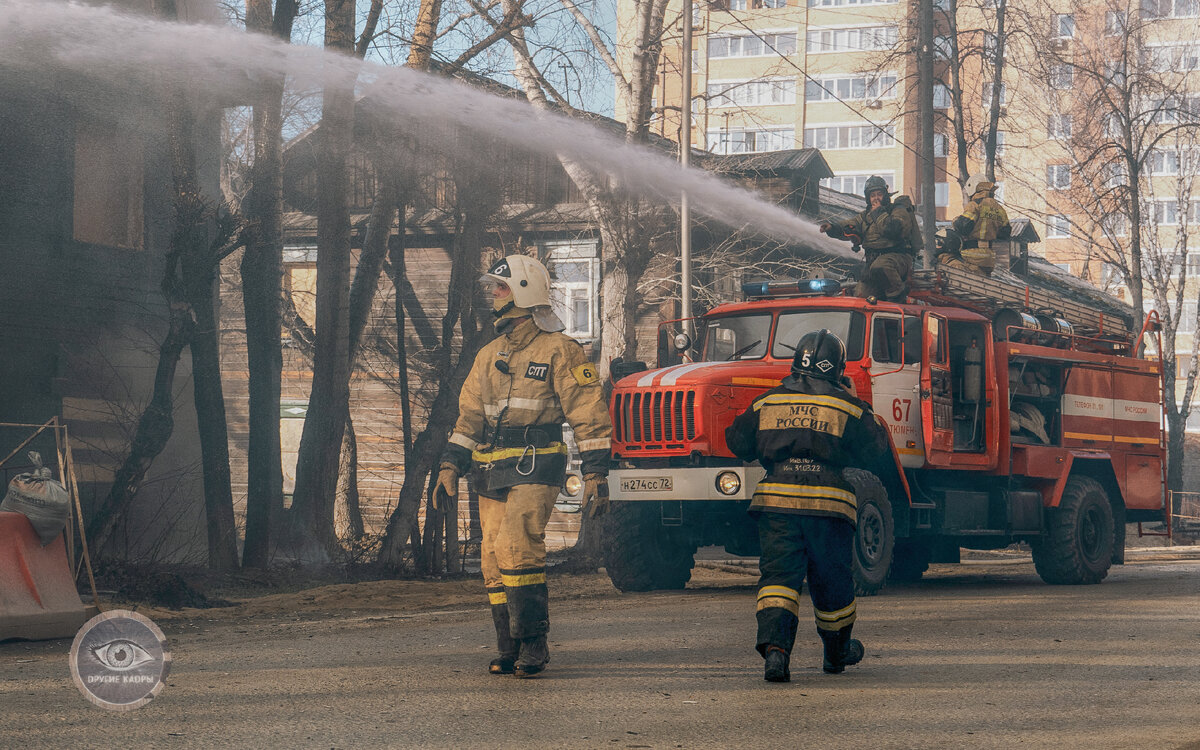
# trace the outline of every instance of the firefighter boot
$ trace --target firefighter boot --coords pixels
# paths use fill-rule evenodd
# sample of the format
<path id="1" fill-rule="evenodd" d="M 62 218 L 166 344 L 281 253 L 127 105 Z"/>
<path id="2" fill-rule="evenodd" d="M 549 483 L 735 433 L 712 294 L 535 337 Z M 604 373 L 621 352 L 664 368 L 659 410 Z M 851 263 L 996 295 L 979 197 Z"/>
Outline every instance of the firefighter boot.
<path id="1" fill-rule="evenodd" d="M 520 654 L 515 663 L 514 670 L 517 678 L 526 678 L 535 676 L 544 670 L 549 660 L 547 637 L 545 633 L 531 638 L 521 639 L 520 644 Z"/>
<path id="2" fill-rule="evenodd" d="M 489 665 L 489 673 L 503 675 L 513 674 L 515 665 L 519 652 L 519 644 L 512 638 L 510 631 L 508 610 L 506 604 L 496 604 L 491 607 L 497 638 L 499 657 L 491 661 Z"/>
<path id="3" fill-rule="evenodd" d="M 824 653 L 823 668 L 824 672 L 832 674 L 843 673 L 845 666 L 858 664 L 864 656 L 864 648 L 861 642 L 850 637 L 853 625 L 834 631 L 818 630 L 824 645 Z"/>
<path id="4" fill-rule="evenodd" d="M 764 680 L 770 682 L 790 682 L 789 655 L 785 650 L 777 646 L 769 646 L 766 651 L 765 657 Z"/>

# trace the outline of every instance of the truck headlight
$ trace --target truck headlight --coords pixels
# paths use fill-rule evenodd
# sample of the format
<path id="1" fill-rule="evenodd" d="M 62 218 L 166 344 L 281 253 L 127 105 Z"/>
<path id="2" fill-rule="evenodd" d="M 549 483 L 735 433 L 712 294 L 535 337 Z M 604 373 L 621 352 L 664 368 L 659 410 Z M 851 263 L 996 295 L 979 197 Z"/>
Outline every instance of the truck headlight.
<path id="1" fill-rule="evenodd" d="M 579 494 L 583 486 L 582 480 L 578 475 L 572 474 L 567 477 L 564 486 L 564 493 L 570 497 L 574 497 Z"/>
<path id="2" fill-rule="evenodd" d="M 721 494 L 729 496 L 737 494 L 741 488 L 741 480 L 737 473 L 732 471 L 724 471 L 717 475 L 715 484 L 717 489 Z"/>

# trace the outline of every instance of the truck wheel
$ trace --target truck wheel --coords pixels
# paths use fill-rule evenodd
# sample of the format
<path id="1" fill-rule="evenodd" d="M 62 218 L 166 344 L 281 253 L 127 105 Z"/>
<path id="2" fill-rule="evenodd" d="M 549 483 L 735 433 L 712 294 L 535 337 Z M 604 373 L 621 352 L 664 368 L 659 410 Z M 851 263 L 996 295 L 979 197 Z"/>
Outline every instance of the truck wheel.
<path id="1" fill-rule="evenodd" d="M 1114 539 L 1113 513 L 1107 493 L 1101 484 L 1090 477 L 1076 475 L 1069 477 L 1058 508 L 1048 510 L 1046 532 L 1031 544 L 1036 571 L 1047 584 L 1098 584 L 1105 578 L 1112 563 Z"/>
<path id="2" fill-rule="evenodd" d="M 612 582 L 619 591 L 629 592 L 684 588 L 691 576 L 696 548 L 677 527 L 663 527 L 660 520 L 658 502 L 634 502 L 630 503 L 615 503 L 606 518 L 604 528 L 604 565 Z"/>
<path id="3" fill-rule="evenodd" d="M 894 527 L 891 506 L 882 483 L 873 473 L 848 468 L 844 473 L 845 478 L 854 486 L 857 499 L 858 513 L 852 567 L 856 594 L 864 596 L 877 594 L 885 585 L 892 562 L 894 543 Z"/>
<path id="4" fill-rule="evenodd" d="M 931 557 L 931 551 L 928 545 L 920 542 L 909 540 L 896 540 L 892 564 L 889 574 L 889 581 L 913 583 L 920 580 L 924 572 L 928 570 Z"/>

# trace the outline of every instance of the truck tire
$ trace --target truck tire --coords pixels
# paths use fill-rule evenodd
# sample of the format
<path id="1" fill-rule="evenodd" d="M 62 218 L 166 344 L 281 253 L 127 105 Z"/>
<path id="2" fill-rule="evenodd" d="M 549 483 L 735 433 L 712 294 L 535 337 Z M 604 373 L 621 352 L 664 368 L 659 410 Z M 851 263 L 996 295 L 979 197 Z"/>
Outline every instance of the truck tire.
<path id="1" fill-rule="evenodd" d="M 889 574 L 889 581 L 910 583 L 917 582 L 929 568 L 931 557 L 931 551 L 928 545 L 921 542 L 910 540 L 897 540 L 894 549 L 892 565 Z"/>
<path id="2" fill-rule="evenodd" d="M 844 477 L 854 486 L 857 499 L 858 513 L 852 567 L 856 595 L 867 596 L 878 593 L 886 583 L 892 563 L 894 547 L 894 526 L 891 506 L 884 488 L 879 479 L 872 473 L 855 469 L 844 470 Z"/>
<path id="3" fill-rule="evenodd" d="M 1037 572 L 1046 583 L 1072 585 L 1099 583 L 1105 578 L 1112 563 L 1114 539 L 1113 514 L 1108 495 L 1103 486 L 1092 477 L 1073 475 L 1068 479 L 1058 507 L 1047 510 L 1046 532 L 1032 543 L 1033 558 Z"/>
<path id="4" fill-rule="evenodd" d="M 680 527 L 665 527 L 661 524 L 659 503 L 655 502 L 632 502 L 628 503 L 614 503 L 605 520 L 603 557 L 606 570 L 614 586 L 622 592 L 683 589 L 691 576 L 696 548 L 680 531 Z"/>

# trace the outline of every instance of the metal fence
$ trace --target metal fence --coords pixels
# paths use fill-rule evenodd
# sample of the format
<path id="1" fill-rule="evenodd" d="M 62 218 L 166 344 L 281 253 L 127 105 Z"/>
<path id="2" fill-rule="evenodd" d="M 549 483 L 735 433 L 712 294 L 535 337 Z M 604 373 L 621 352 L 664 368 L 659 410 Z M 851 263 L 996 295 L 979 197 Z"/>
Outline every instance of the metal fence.
<path id="1" fill-rule="evenodd" d="M 1182 533 L 1190 535 L 1200 535 L 1200 492 L 1180 491 L 1182 492 L 1170 492 L 1172 515 L 1175 533 Z"/>

